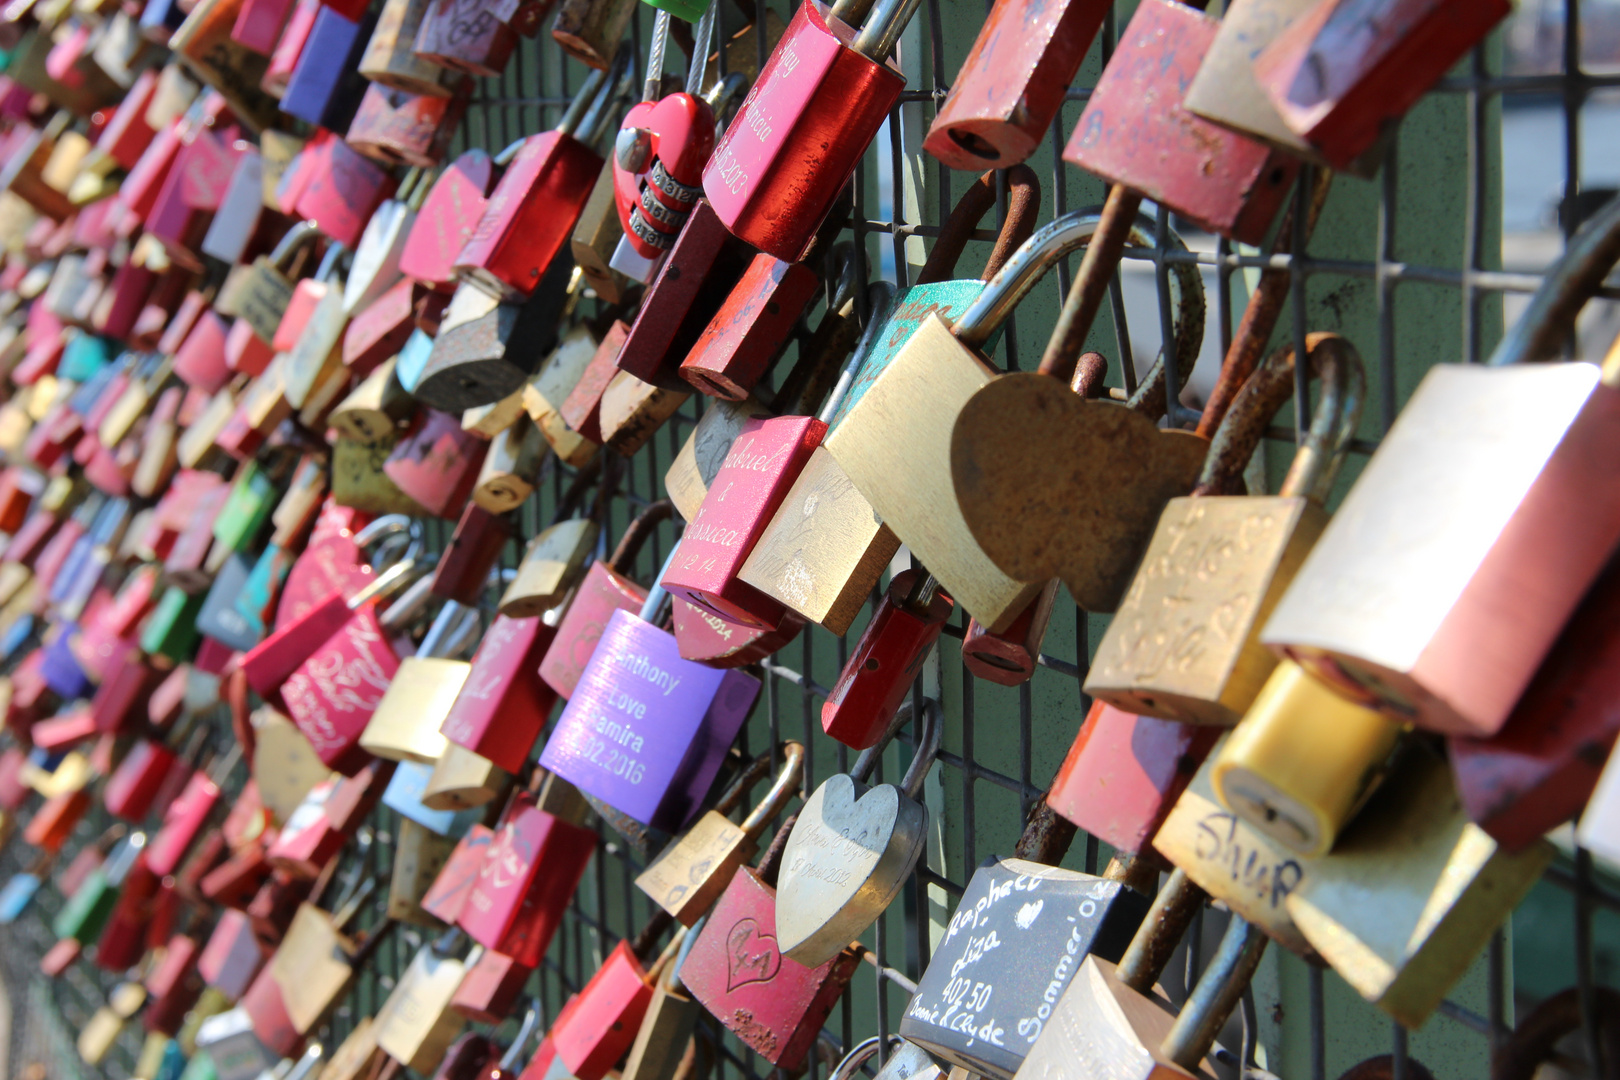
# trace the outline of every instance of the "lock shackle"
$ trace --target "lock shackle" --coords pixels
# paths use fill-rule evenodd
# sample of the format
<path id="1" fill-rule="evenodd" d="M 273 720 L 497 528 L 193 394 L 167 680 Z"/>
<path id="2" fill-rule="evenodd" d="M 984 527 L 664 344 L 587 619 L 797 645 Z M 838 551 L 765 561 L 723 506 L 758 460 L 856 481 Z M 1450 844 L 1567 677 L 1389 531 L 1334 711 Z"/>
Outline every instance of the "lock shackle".
<path id="1" fill-rule="evenodd" d="M 942 227 L 930 253 L 914 284 L 920 285 L 946 281 L 955 275 L 957 262 L 984 217 L 997 203 L 998 173 L 992 170 L 983 174 L 967 187 Z M 990 256 L 978 280 L 989 282 L 998 274 L 1008 259 L 1030 239 L 1038 223 L 1041 199 L 1039 178 L 1029 166 L 1021 163 L 1007 170 L 1009 200 L 1007 216 L 999 232 Z"/>
<path id="2" fill-rule="evenodd" d="M 440 174 L 440 170 L 436 169 L 423 168 L 419 181 L 407 200 L 402 196 L 396 195 L 397 199 L 404 203 L 406 209 L 413 214 L 419 212 L 436 184 Z"/>
<path id="3" fill-rule="evenodd" d="M 744 819 L 740 827 L 749 837 L 755 837 L 762 831 L 768 822 L 779 814 L 799 791 L 803 774 L 806 751 L 802 743 L 789 740 L 782 744 L 783 764 L 771 786 L 761 800 Z"/>
<path id="4" fill-rule="evenodd" d="M 831 422 L 875 343 L 881 330 L 886 324 L 897 295 L 897 290 L 891 282 L 879 281 L 868 286 L 868 317 L 859 339 L 846 365 L 818 415 L 818 419 L 825 423 Z"/>
<path id="5" fill-rule="evenodd" d="M 856 1044 L 840 1061 L 829 1076 L 828 1080 L 852 1080 L 865 1062 L 877 1055 L 879 1049 L 886 1041 L 896 1044 L 903 1042 L 900 1036 L 891 1034 L 887 1036 L 877 1035 L 871 1036 Z"/>
<path id="6" fill-rule="evenodd" d="M 1529 302 L 1521 317 L 1506 333 L 1486 363 L 1491 366 L 1555 359 L 1573 331 L 1576 317 L 1620 259 L 1620 196 L 1609 200 L 1580 227 Z"/>
<path id="7" fill-rule="evenodd" d="M 504 167 L 510 164 L 517 154 L 528 142 L 533 136 L 526 135 L 519 138 L 504 148 L 491 159 L 494 166 Z"/>
<path id="8" fill-rule="evenodd" d="M 863 22 L 851 45 L 853 50 L 880 64 L 887 60 L 919 5 L 921 0 L 877 0 Z"/>
<path id="9" fill-rule="evenodd" d="M 413 558 L 406 558 L 389 566 L 345 603 L 351 612 L 358 610 L 374 599 L 388 595 L 411 579 L 414 574 L 425 573 L 426 568 Z"/>
<path id="10" fill-rule="evenodd" d="M 575 516 L 592 484 L 602 476 L 604 455 L 598 454 L 587 464 L 579 468 L 575 473 L 573 481 L 560 498 L 550 524 L 555 525 Z"/>
<path id="11" fill-rule="evenodd" d="M 1319 504 L 1325 501 L 1358 425 L 1366 389 L 1365 371 L 1358 352 L 1348 340 L 1336 334 L 1320 333 L 1307 336 L 1307 373 L 1319 379 L 1322 387 L 1318 403 L 1279 492 L 1283 497 L 1302 497 Z M 1295 355 L 1292 345 L 1275 350 L 1246 381 L 1215 434 L 1194 495 L 1209 495 L 1231 490 L 1277 411 L 1295 395 Z"/>
<path id="12" fill-rule="evenodd" d="M 856 316 L 855 293 L 859 268 L 852 243 L 841 243 L 826 252 L 828 307 L 815 331 L 800 343 L 798 356 L 771 401 L 771 411 L 782 416 L 811 414 L 838 385 L 852 361 L 851 338 L 857 325 L 850 320 Z"/>
<path id="13" fill-rule="evenodd" d="M 594 146 L 610 120 L 616 119 L 617 106 L 633 85 L 632 53 L 628 42 L 622 42 L 616 52 L 604 82 L 592 99 L 588 110 L 577 124 L 575 139 L 589 146 Z"/>
<path id="14" fill-rule="evenodd" d="M 530 998 L 528 1007 L 521 1022 L 520 1027 L 507 1051 L 500 1059 L 499 1066 L 503 1073 L 510 1073 L 515 1070 L 524 1048 L 538 1027 L 540 1016 L 540 1001 L 536 998 Z"/>
<path id="15" fill-rule="evenodd" d="M 334 929 L 341 932 L 357 917 L 363 904 L 375 892 L 376 882 L 373 877 L 364 876 L 343 899 L 340 905 L 332 914 L 332 924 Z"/>
<path id="16" fill-rule="evenodd" d="M 712 0 L 704 9 L 694 26 L 692 46 L 688 54 L 688 69 L 684 85 L 685 92 L 692 96 L 699 96 L 702 92 L 719 4 L 716 0 Z"/>
<path id="17" fill-rule="evenodd" d="M 672 516 L 675 509 L 674 504 L 667 498 L 653 502 L 628 524 L 618 544 L 608 561 L 608 568 L 627 576 L 638 554 L 648 540 L 656 531 L 658 525 Z"/>
<path id="18" fill-rule="evenodd" d="M 1269 937 L 1257 926 L 1233 914 L 1216 952 L 1176 1017 L 1162 1044 L 1162 1052 L 1173 1063 L 1189 1071 L 1196 1070 L 1213 1047 L 1220 1030 L 1239 1003 L 1263 956 Z"/>
<path id="19" fill-rule="evenodd" d="M 328 247 L 314 276 L 313 280 L 319 283 L 327 282 L 338 272 L 340 264 L 350 253 L 348 248 L 340 242 L 334 241 Z"/>
<path id="20" fill-rule="evenodd" d="M 317 1041 L 309 1045 L 296 1063 L 286 1074 L 285 1080 L 306 1080 L 320 1063 L 324 1056 L 324 1046 Z"/>
<path id="21" fill-rule="evenodd" d="M 420 166 L 411 166 L 406 171 L 390 201 L 405 205 L 421 184 L 427 170 Z"/>
<path id="22" fill-rule="evenodd" d="M 305 220 L 295 224 L 284 234 L 270 254 L 269 259 L 270 264 L 279 270 L 285 270 L 298 250 L 308 243 L 321 236 L 318 226 L 312 221 Z"/>
<path id="23" fill-rule="evenodd" d="M 1553 1057 L 1560 1041 L 1583 1028 L 1583 1012 L 1578 987 L 1569 987 L 1546 999 L 1522 1017 L 1493 1053 L 1492 1080 L 1533 1080 L 1541 1065 Z M 1601 986 L 1594 988 L 1594 1023 L 1605 1061 L 1609 1063 L 1609 1072 L 1620 1059 L 1620 991 Z"/>
<path id="24" fill-rule="evenodd" d="M 638 614 L 642 621 L 657 625 L 661 623 L 661 619 L 654 620 L 660 610 L 669 600 L 669 595 L 662 585 L 662 581 L 673 565 L 680 546 L 679 541 L 672 547 L 649 592 Z"/>
<path id="25" fill-rule="evenodd" d="M 1015 307 L 1059 260 L 1089 245 L 1102 224 L 1103 209 L 1092 207 L 1072 211 L 1042 226 L 1012 255 L 956 323 L 952 333 L 967 346 L 981 349 L 993 333 L 1002 325 Z M 1195 266 L 1181 291 L 1183 305 L 1193 301 L 1201 310 L 1204 304 L 1201 277 Z M 1156 223 L 1140 213 L 1132 226 L 1130 237 L 1142 246 L 1152 246 Z M 1167 236 L 1171 250 L 1187 251 L 1185 243 L 1172 229 Z M 1068 381 L 1069 372 L 1053 369 L 1044 372 Z M 1178 275 L 1171 274 L 1173 287 Z"/>
<path id="26" fill-rule="evenodd" d="M 856 299 L 862 262 L 857 258 L 853 242 L 844 241 L 831 246 L 824 257 L 824 293 L 829 313 L 837 312 Z"/>
<path id="27" fill-rule="evenodd" d="M 424 564 L 412 564 L 409 569 L 397 576 L 390 584 L 396 587 L 409 578 L 409 584 L 387 609 L 378 616 L 379 627 L 388 632 L 397 632 L 414 620 L 425 608 L 432 596 L 431 587 L 433 578 L 427 571 L 428 567 Z"/>
<path id="28" fill-rule="evenodd" d="M 426 946 L 438 957 L 448 957 L 458 950 L 466 937 L 465 931 L 458 926 L 452 926 L 436 938 Z"/>
<path id="29" fill-rule="evenodd" d="M 916 800 L 921 791 L 922 785 L 937 756 L 941 740 L 942 714 L 938 701 L 931 698 L 923 698 L 923 724 L 914 756 L 898 787 L 909 798 Z M 896 713 L 878 742 L 861 753 L 849 775 L 858 782 L 864 782 L 874 769 L 884 751 L 902 727 L 912 719 L 914 711 L 913 701 L 907 699 Z"/>
<path id="30" fill-rule="evenodd" d="M 605 85 L 608 85 L 608 73 L 600 69 L 592 68 L 565 111 L 554 131 L 559 134 L 572 137 L 579 127 L 581 121 L 593 104 Z"/>
<path id="31" fill-rule="evenodd" d="M 440 658 L 451 649 L 461 634 L 467 608 L 454 601 L 447 601 L 438 609 L 415 655 L 427 658 Z"/>
<path id="32" fill-rule="evenodd" d="M 1122 984 L 1145 995 L 1151 992 L 1195 917 L 1209 900 L 1209 895 L 1177 867 L 1154 897 L 1147 912 L 1118 964 L 1117 974 Z"/>
<path id="33" fill-rule="evenodd" d="M 375 519 L 354 534 L 355 545 L 364 550 L 375 544 L 379 547 L 371 563 L 375 567 L 382 559 L 384 553 L 390 550 L 387 542 L 396 538 L 404 538 L 410 541 L 404 555 L 394 557 L 396 562 L 399 558 L 411 558 L 419 555 L 422 546 L 420 522 L 402 514 L 389 514 Z"/>
<path id="34" fill-rule="evenodd" d="M 731 102 L 746 92 L 750 84 L 749 78 L 742 72 L 733 71 L 728 73 L 698 97 L 709 107 L 716 121 L 720 121 Z"/>
<path id="35" fill-rule="evenodd" d="M 148 838 L 144 830 L 131 834 L 119 843 L 103 862 L 103 874 L 109 885 L 120 887 L 135 862 L 147 845 Z"/>

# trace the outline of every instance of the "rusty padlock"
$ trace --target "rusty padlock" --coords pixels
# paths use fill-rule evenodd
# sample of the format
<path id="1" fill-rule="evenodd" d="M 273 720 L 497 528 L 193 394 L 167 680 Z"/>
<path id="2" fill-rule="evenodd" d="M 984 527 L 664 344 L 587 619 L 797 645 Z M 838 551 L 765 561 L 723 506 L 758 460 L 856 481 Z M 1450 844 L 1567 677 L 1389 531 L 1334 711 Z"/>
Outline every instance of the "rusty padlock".
<path id="1" fill-rule="evenodd" d="M 463 80 L 460 76 L 417 54 L 414 47 L 421 23 L 433 0 L 386 0 L 358 68 L 359 73 L 374 83 L 411 94 L 448 98 Z"/>
<path id="2" fill-rule="evenodd" d="M 345 137 L 348 144 L 375 159 L 390 164 L 405 164 L 420 167 L 434 167 L 441 163 L 465 114 L 471 90 L 470 84 L 464 83 L 449 97 L 413 93 L 372 83 L 364 93 Z"/>

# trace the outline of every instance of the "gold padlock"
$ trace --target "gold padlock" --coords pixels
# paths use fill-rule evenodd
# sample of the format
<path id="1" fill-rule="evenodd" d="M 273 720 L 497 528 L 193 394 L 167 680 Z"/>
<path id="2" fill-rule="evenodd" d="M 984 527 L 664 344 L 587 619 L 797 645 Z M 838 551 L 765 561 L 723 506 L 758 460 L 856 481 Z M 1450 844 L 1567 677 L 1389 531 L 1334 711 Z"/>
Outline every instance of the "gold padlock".
<path id="1" fill-rule="evenodd" d="M 464 960 L 452 955 L 464 943 L 464 933 L 454 929 L 417 952 L 374 1019 L 378 1046 L 398 1063 L 422 1075 L 432 1075 L 466 1022 L 450 1005 L 468 965 L 476 960 L 472 954 Z M 474 946 L 475 955 L 483 950 Z"/>
<path id="2" fill-rule="evenodd" d="M 613 167 L 612 161 L 605 163 L 572 235 L 571 248 L 574 260 L 592 289 L 601 300 L 610 304 L 622 303 L 636 285 L 629 277 L 611 267 L 610 261 L 624 234 L 617 212 L 614 194 Z"/>
<path id="3" fill-rule="evenodd" d="M 410 93 L 438 97 L 450 97 L 463 77 L 415 53 L 414 45 L 418 29 L 431 4 L 431 0 L 386 0 L 358 68 L 360 74 L 370 81 Z"/>
<path id="4" fill-rule="evenodd" d="M 678 955 L 675 959 L 664 964 L 661 972 L 653 973 L 654 991 L 627 1057 L 621 1080 L 673 1080 L 679 1071 L 696 1024 L 705 1008 L 685 991 L 678 974 L 682 956 Z M 695 937 L 680 930 L 671 942 L 671 946 L 688 948 Z"/>
<path id="5" fill-rule="evenodd" d="M 1083 686 L 1086 692 L 1130 713 L 1188 722 L 1232 725 L 1243 715 L 1278 661 L 1258 640 L 1258 632 L 1328 522 L 1323 505 L 1359 420 L 1366 379 L 1359 356 L 1347 340 L 1328 333 L 1307 338 L 1309 368 L 1321 378 L 1322 392 L 1308 432 L 1276 497 L 1222 496 L 1239 477 L 1277 410 L 1295 394 L 1295 359 L 1290 345 L 1274 351 L 1247 381 L 1215 435 L 1197 487 L 1191 496 L 1172 499 L 1165 508 L 1129 589 L 1103 639 Z"/>
<path id="6" fill-rule="evenodd" d="M 197 418 L 181 432 L 176 448 L 177 459 L 180 466 L 187 469 L 199 469 L 214 464 L 223 465 L 230 459 L 215 443 L 236 411 L 239 395 L 242 391 L 242 379 L 237 379 L 213 395 Z M 247 388 L 250 396 L 253 392 L 253 386 Z"/>
<path id="7" fill-rule="evenodd" d="M 1535 882 L 1555 853 L 1546 839 L 1510 854 L 1467 818 L 1458 798 L 1447 763 L 1424 744 L 1415 742 L 1388 780 L 1340 838 L 1332 854 L 1311 863 L 1307 876 L 1286 900 L 1289 914 L 1310 943 L 1356 991 L 1407 1028 L 1420 1028 Z"/>
<path id="8" fill-rule="evenodd" d="M 498 402 L 465 410 L 462 417 L 462 429 L 488 439 L 492 439 L 515 423 L 519 416 L 525 415 L 523 403 L 523 391 L 521 388 Z"/>
<path id="9" fill-rule="evenodd" d="M 344 437 L 336 438 L 333 443 L 331 473 L 331 498 L 338 505 L 380 515 L 399 514 L 415 517 L 429 517 L 433 515 L 399 488 L 383 468 L 398 439 L 391 436 L 375 442 L 366 442 Z"/>
<path id="10" fill-rule="evenodd" d="M 391 872 L 386 914 L 389 919 L 409 924 L 437 928 L 442 922 L 422 908 L 421 901 L 444 867 L 455 847 L 457 840 L 436 833 L 408 817 L 401 816 L 398 820 L 398 835 Z"/>
<path id="11" fill-rule="evenodd" d="M 751 862 L 758 849 L 758 837 L 799 791 L 805 755 L 803 744 L 790 741 L 782 745 L 782 766 L 770 790 L 739 826 L 730 821 L 721 807 L 707 811 L 685 834 L 664 850 L 635 880 L 638 887 L 685 926 L 691 927 L 710 909 L 728 885 L 738 867 Z M 733 785 L 739 799 L 758 772 L 759 763 L 770 764 L 768 754 Z"/>
<path id="12" fill-rule="evenodd" d="M 240 303 L 241 316 L 261 341 L 268 345 L 272 342 L 293 295 L 294 285 L 291 275 L 294 262 L 304 250 L 317 242 L 321 235 L 314 223 L 305 221 L 296 225 L 285 234 L 268 256 L 258 256 L 253 263 L 252 275 L 244 285 Z"/>
<path id="13" fill-rule="evenodd" d="M 474 503 L 489 512 L 499 514 L 514 510 L 533 493 L 543 464 L 551 452 L 538 427 L 522 412 L 509 427 L 494 436 L 482 464 L 472 496 Z"/>
<path id="14" fill-rule="evenodd" d="M 561 461 L 579 467 L 594 459 L 599 449 L 598 445 L 569 428 L 560 413 L 561 406 L 580 379 L 596 353 L 597 339 L 588 327 L 578 324 L 566 334 L 523 391 L 523 406 Z"/>
<path id="15" fill-rule="evenodd" d="M 350 439 L 365 443 L 377 443 L 396 436 L 401 424 L 416 408 L 416 401 L 399 383 L 395 375 L 398 356 L 391 357 L 366 377 L 333 410 L 327 418 L 327 425 Z"/>
<path id="16" fill-rule="evenodd" d="M 300 904 L 270 961 L 271 976 L 279 986 L 289 1022 L 299 1034 L 310 1034 L 336 1005 L 355 978 L 362 945 L 346 931 L 376 887 L 375 879 L 352 872 L 347 886 L 338 899 L 335 911 L 330 913 L 309 902 Z M 372 938 L 384 931 L 380 928 L 372 930 Z"/>
<path id="17" fill-rule="evenodd" d="M 262 706 L 249 716 L 255 735 L 255 748 L 252 758 L 252 773 L 261 800 L 278 824 L 284 824 L 304 800 L 310 789 L 333 775 L 330 769 L 322 762 L 307 739 L 290 720 L 269 706 Z"/>
<path id="18" fill-rule="evenodd" d="M 380 1066 L 379 1058 L 383 1056 L 377 1045 L 374 1017 L 366 1016 L 361 1018 L 354 1028 L 324 1065 L 317 1080 L 364 1080 L 372 1074 L 374 1065 Z"/>
<path id="19" fill-rule="evenodd" d="M 565 520 L 551 526 L 530 542 L 515 577 L 502 596 L 499 607 L 500 613 L 513 618 L 526 618 L 541 615 L 559 604 L 584 572 L 586 561 L 596 546 L 601 531 L 596 515 Z"/>
<path id="20" fill-rule="evenodd" d="M 477 610 L 450 601 L 441 608 L 416 654 L 402 660 L 359 740 L 360 748 L 376 757 L 396 761 L 409 760 L 431 765 L 443 754 L 448 741 L 439 730 L 470 671 L 470 662 L 450 658 L 470 648 L 476 641 L 479 619 Z"/>
<path id="21" fill-rule="evenodd" d="M 640 450 L 692 395 L 688 392 L 655 386 L 626 371 L 619 371 L 611 380 L 602 395 L 599 406 L 599 420 L 605 444 L 624 456 L 632 456 Z"/>
<path id="22" fill-rule="evenodd" d="M 219 92 L 229 104 L 233 112 L 255 132 L 274 126 L 279 114 L 277 101 L 259 88 L 270 59 L 234 41 L 230 34 L 245 0 L 198 0 L 167 43 L 170 50 L 187 65 L 194 74 Z"/>
<path id="23" fill-rule="evenodd" d="M 436 762 L 421 798 L 422 803 L 430 809 L 457 811 L 485 805 L 500 798 L 513 782 L 510 774 L 479 754 L 451 741 Z"/>

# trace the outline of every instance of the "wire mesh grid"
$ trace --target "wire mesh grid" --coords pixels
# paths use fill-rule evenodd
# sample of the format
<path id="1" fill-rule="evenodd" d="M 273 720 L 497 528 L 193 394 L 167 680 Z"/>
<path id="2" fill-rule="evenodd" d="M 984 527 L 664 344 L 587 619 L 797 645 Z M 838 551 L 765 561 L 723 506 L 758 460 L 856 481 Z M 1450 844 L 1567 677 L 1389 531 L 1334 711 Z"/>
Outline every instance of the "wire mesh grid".
<path id="1" fill-rule="evenodd" d="M 1412 196 L 1407 171 L 1444 153 L 1425 139 L 1408 146 L 1397 136 L 1384 168 L 1373 182 L 1341 180 L 1335 199 L 1355 184 L 1361 215 L 1349 220 L 1372 246 L 1371 258 L 1336 257 L 1297 243 L 1308 254 L 1266 256 L 1213 239 L 1188 251 L 1169 250 L 1170 214 L 1158 210 L 1158 247 L 1126 249 L 1127 268 L 1145 267 L 1154 278 L 1149 308 L 1164 341 L 1172 338 L 1165 297 L 1170 267 L 1193 261 L 1213 284 L 1214 340 L 1224 354 L 1243 303 L 1244 274 L 1275 267 L 1290 274 L 1293 303 L 1278 338 L 1301 344 L 1323 309 L 1319 292 L 1347 281 L 1371 284 L 1361 338 L 1374 404 L 1351 453 L 1370 454 L 1424 368 L 1441 359 L 1483 360 L 1502 332 L 1502 297 L 1535 291 L 1542 274 L 1500 269 L 1500 170 L 1493 113 L 1504 95 L 1558 95 L 1564 126 L 1564 205 L 1580 196 L 1581 111 L 1592 93 L 1620 85 L 1620 75 L 1586 73 L 1580 53 L 1582 2 L 1563 7 L 1561 70 L 1545 74 L 1502 74 L 1498 34 L 1440 84 L 1432 96 L 1462 103 L 1450 157 L 1437 168 L 1455 181 L 1438 228 L 1453 238 L 1454 257 L 1407 261 L 1402 200 Z M 928 855 L 888 912 L 861 939 L 870 952 L 830 1021 L 808 1069 L 817 1078 L 861 1039 L 893 1033 L 942 927 L 974 867 L 990 854 L 1006 854 L 1091 704 L 1080 688 L 1105 620 L 1060 602 L 1033 682 L 1012 690 L 977 681 L 959 662 L 966 615 L 948 626 L 936 662 L 913 690 L 944 702 L 947 731 L 926 796 L 933 819 Z M 922 239 L 934 236 L 967 181 L 921 153 L 919 143 L 980 23 L 965 1 L 929 0 L 899 47 L 909 86 L 858 172 L 850 231 L 872 277 L 889 276 L 904 288 Z M 618 941 L 648 920 L 651 905 L 633 884 L 641 863 L 605 825 L 597 855 L 532 987 L 548 1023 Z M 759 668 L 764 690 L 740 741 L 746 754 L 795 738 L 810 747 L 802 792 L 851 764 L 849 753 L 818 732 L 819 710 L 865 619 L 839 639 L 813 626 Z M 456 144 L 495 151 L 559 118 L 585 72 L 543 37 L 523 45 L 504 77 L 481 83 Z M 1280 1072 L 1277 1061 L 1257 1062 L 1265 1024 L 1300 1048 L 1311 1080 L 1326 1080 L 1331 1052 L 1345 1025 L 1376 1023 L 1370 1010 L 1350 1017 L 1329 1005 L 1337 976 L 1314 967 L 1306 970 L 1304 1000 L 1261 1016 L 1250 993 L 1215 1055 L 1224 1074 Z M 1036 163 L 1048 167 L 1042 220 L 1101 200 L 1101 185 L 1059 160 L 1059 152 L 1134 5 L 1121 1 L 1110 15 Z M 617 496 L 607 504 L 608 534 L 616 536 L 638 509 L 662 495 L 664 474 L 701 414 L 703 399 L 693 398 L 626 466 Z M 1594 880 L 1590 859 L 1580 852 L 1555 864 L 1546 878 L 1571 894 L 1570 941 L 1586 1017 L 1593 1016 L 1592 922 L 1597 909 L 1620 910 L 1620 897 Z M 1428 1027 L 1449 1025 L 1492 1047 L 1511 1024 L 1511 958 L 1506 936 L 1498 931 L 1484 960 L 1484 991 L 1468 1004 L 1449 999 Z M 407 926 L 384 945 L 322 1036 L 330 1051 L 362 1017 L 375 1013 L 429 931 Z M 1071 279 L 1067 262 L 1006 328 L 997 356 L 1011 370 L 1042 340 Z M 48 989 L 66 1024 L 78 1030 L 104 999 L 113 977 L 80 963 Z M 15 988 L 50 940 L 45 925 L 61 901 L 46 887 L 32 919 L 4 931 L 8 984 Z M 1136 376 L 1128 304 L 1119 279 L 1089 345 L 1113 356 L 1128 389 Z M 700 1028 L 716 1078 L 765 1075 L 769 1068 L 707 1018 Z M 1444 290 L 1456 314 L 1454 352 L 1407 357 L 1411 324 L 1436 320 L 1435 290 Z M 1179 1001 L 1197 976 L 1223 916 L 1213 908 L 1185 945 L 1168 990 Z M 551 519 L 572 472 L 554 464 L 539 493 L 519 513 L 519 538 L 533 537 Z M 377 840 L 364 857 L 378 881 L 387 881 L 398 831 L 397 815 L 381 808 L 371 823 Z M 768 54 L 767 20 L 722 4 L 720 41 L 752 35 L 757 56 Z M 132 1024 L 99 1071 L 110 1077 L 131 1076 L 141 1037 Z M 1095 874 L 1107 862 L 1108 848 L 1082 833 L 1063 864 Z M 1167 350 L 1168 397 L 1178 423 L 1196 418 L 1195 399 L 1183 399 L 1175 350 Z M 676 536 L 665 526 L 637 559 L 641 581 L 650 580 Z M 1407 1032 L 1391 1023 L 1387 1042 L 1395 1078 L 1410 1076 Z M 1557 1059 L 1570 1072 L 1592 1074 L 1579 1055 L 1596 1061 L 1596 1033 L 1588 1023 L 1577 1055 Z M 1296 408 L 1293 428 L 1272 428 L 1271 457 L 1283 458 L 1309 413 Z M 904 733 L 878 772 L 897 778 L 915 740 Z M 643 8 L 629 31 L 636 56 L 645 56 L 652 14 Z M 76 844 L 94 838 L 107 823 L 98 808 L 78 830 Z M 360 926 L 381 922 L 382 897 Z M 5 859 L 15 870 L 24 858 L 13 843 Z M 1566 239 L 1579 222 L 1565 213 L 1560 224 Z M 1430 1060 L 1437 1075 L 1447 1076 L 1449 1062 Z M 513 544 L 505 561 L 515 566 L 522 544 Z M 1408 288 L 1423 302 L 1399 305 Z"/>

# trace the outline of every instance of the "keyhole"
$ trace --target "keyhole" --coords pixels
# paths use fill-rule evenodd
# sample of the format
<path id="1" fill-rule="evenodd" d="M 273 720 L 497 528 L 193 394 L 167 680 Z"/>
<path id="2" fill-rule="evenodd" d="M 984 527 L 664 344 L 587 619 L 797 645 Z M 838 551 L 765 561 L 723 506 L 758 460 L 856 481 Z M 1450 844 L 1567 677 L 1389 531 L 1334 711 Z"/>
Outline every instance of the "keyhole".
<path id="1" fill-rule="evenodd" d="M 864 668 L 869 671 L 875 671 L 879 669 L 881 665 L 879 660 L 875 657 L 870 657 L 865 661 Z"/>
<path id="2" fill-rule="evenodd" d="M 977 157 L 988 160 L 993 160 L 999 157 L 999 153 L 995 147 L 986 140 L 974 133 L 965 129 L 957 128 L 951 128 L 948 132 L 949 136 L 958 146 Z"/>

